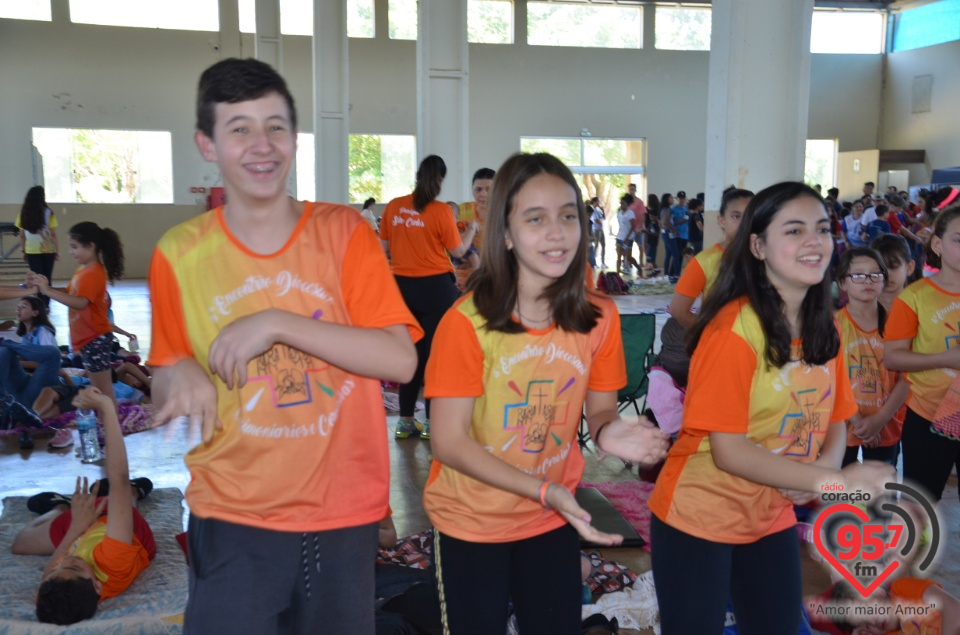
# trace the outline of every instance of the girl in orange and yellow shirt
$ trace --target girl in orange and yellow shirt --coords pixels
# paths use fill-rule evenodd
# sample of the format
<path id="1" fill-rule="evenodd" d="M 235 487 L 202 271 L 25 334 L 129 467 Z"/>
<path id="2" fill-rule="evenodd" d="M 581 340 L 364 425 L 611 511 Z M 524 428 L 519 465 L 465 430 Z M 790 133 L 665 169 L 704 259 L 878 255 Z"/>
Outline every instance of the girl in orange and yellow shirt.
<path id="1" fill-rule="evenodd" d="M 441 320 L 427 368 L 425 397 L 433 399 L 433 467 L 424 492 L 424 506 L 436 529 L 435 558 L 445 632 L 465 635 L 503 632 L 512 599 L 522 634 L 572 635 L 580 632 L 580 564 L 578 535 L 598 544 L 618 544 L 623 537 L 598 532 L 572 496 L 585 467 L 576 436 L 584 406 L 591 436 L 602 451 L 636 462 L 654 462 L 666 453 L 666 436 L 645 420 L 623 420 L 617 412 L 617 390 L 627 382 L 617 308 L 610 299 L 586 288 L 582 281 L 588 254 L 588 219 L 576 180 L 562 162 L 546 154 L 513 155 L 497 172 L 491 192 L 479 270 L 470 279 L 468 292 Z"/>

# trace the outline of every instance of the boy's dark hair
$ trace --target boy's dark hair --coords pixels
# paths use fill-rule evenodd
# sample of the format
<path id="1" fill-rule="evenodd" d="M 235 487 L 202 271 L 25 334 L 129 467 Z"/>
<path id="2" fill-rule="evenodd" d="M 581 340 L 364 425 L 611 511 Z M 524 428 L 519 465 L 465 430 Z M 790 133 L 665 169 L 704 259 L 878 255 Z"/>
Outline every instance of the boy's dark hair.
<path id="1" fill-rule="evenodd" d="M 526 329 L 511 317 L 517 302 L 519 268 L 516 255 L 507 248 L 505 239 L 517 193 L 532 178 L 541 174 L 548 174 L 559 178 L 569 185 L 575 196 L 581 235 L 573 260 L 564 274 L 549 285 L 542 294 L 550 303 L 553 318 L 558 328 L 569 332 L 588 333 L 597 323 L 601 311 L 590 301 L 590 294 L 584 282 L 589 246 L 589 220 L 578 183 L 568 168 L 559 159 L 546 153 L 530 154 L 517 153 L 511 156 L 498 170 L 491 189 L 483 244 L 481 250 L 481 266 L 467 281 L 467 290 L 473 292 L 473 299 L 478 311 L 486 320 L 486 329 L 507 333 L 522 333 Z"/>
<path id="2" fill-rule="evenodd" d="M 880 255 L 887 269 L 896 268 L 913 260 L 910 248 L 905 238 L 899 235 L 885 233 L 878 236 L 870 243 L 869 247 Z"/>
<path id="3" fill-rule="evenodd" d="M 23 230 L 35 234 L 40 232 L 46 224 L 46 217 L 45 213 L 47 206 L 45 199 L 45 192 L 43 186 L 34 186 L 29 189 L 25 197 L 20 216 L 20 225 Z"/>
<path id="4" fill-rule="evenodd" d="M 413 194 L 413 206 L 417 212 L 423 212 L 427 205 L 438 196 L 442 188 L 442 184 L 447 172 L 447 168 L 443 159 L 436 155 L 428 155 L 421 163 L 416 174 L 416 182 Z"/>
<path id="5" fill-rule="evenodd" d="M 836 187 L 832 187 L 827 190 L 828 196 L 834 199 L 838 198 L 839 194 L 839 189 Z"/>
<path id="6" fill-rule="evenodd" d="M 888 202 L 893 206 L 899 208 L 903 208 L 905 204 L 903 199 L 898 195 L 889 195 Z"/>
<path id="7" fill-rule="evenodd" d="M 634 198 L 632 195 L 628 194 L 624 194 L 621 198 L 620 200 L 623 204 L 624 201 L 628 206 L 632 204 L 634 202 Z"/>
<path id="8" fill-rule="evenodd" d="M 703 200 L 696 198 L 689 200 L 688 207 L 688 211 L 694 211 L 699 209 L 703 207 Z"/>
<path id="9" fill-rule="evenodd" d="M 297 116 L 293 98 L 284 79 L 269 65 L 261 61 L 250 58 L 246 59 L 228 58 L 216 63 L 205 70 L 200 77 L 197 98 L 197 120 L 196 127 L 208 137 L 213 138 L 215 119 L 215 106 L 219 103 L 236 103 L 258 99 L 272 93 L 279 95 L 286 101 L 289 111 L 292 129 L 297 130 Z"/>
<path id="10" fill-rule="evenodd" d="M 118 234 L 112 229 L 99 227 L 96 223 L 87 221 L 76 224 L 69 231 L 69 235 L 72 239 L 85 246 L 94 245 L 97 254 L 101 260 L 109 281 L 112 283 L 122 278 L 124 270 L 124 257 L 122 245 Z"/>
<path id="11" fill-rule="evenodd" d="M 783 313 L 784 307 L 782 298 L 766 276 L 765 263 L 753 255 L 750 245 L 752 235 L 764 236 L 774 216 L 789 202 L 806 196 L 822 204 L 822 199 L 813 188 L 799 182 L 782 182 L 766 188 L 755 195 L 747 206 L 738 232 L 723 256 L 718 277 L 706 297 L 697 320 L 689 335 L 688 352 L 692 354 L 707 325 L 729 302 L 746 297 L 759 318 L 766 344 L 765 360 L 775 368 L 782 368 L 791 358 L 791 330 Z M 835 326 L 832 308 L 831 277 L 828 269 L 820 283 L 808 288 L 800 309 L 800 334 L 802 342 L 801 360 L 810 365 L 822 365 L 837 356 L 840 346 L 839 335 Z"/>
<path id="12" fill-rule="evenodd" d="M 875 187 L 875 183 L 871 181 L 869 181 L 864 183 L 864 186 Z"/>
<path id="13" fill-rule="evenodd" d="M 85 578 L 64 579 L 50 578 L 41 583 L 37 596 L 36 612 L 38 620 L 43 623 L 50 623 L 58 625 L 69 625 L 91 618 L 96 612 L 100 597 L 91 579 Z"/>
<path id="14" fill-rule="evenodd" d="M 751 198 L 755 195 L 752 191 L 733 187 L 731 187 L 724 190 L 719 211 L 719 216 L 724 216 L 729 205 L 734 201 L 746 198 Z"/>
<path id="15" fill-rule="evenodd" d="M 875 210 L 877 216 L 880 217 L 889 212 L 889 207 L 884 204 L 879 204 L 881 205 L 876 205 Z"/>
<path id="16" fill-rule="evenodd" d="M 32 310 L 37 311 L 37 316 L 32 319 L 32 325 L 35 329 L 42 326 L 48 328 L 55 334 L 57 330 L 50 321 L 47 306 L 38 296 L 26 296 L 20 299 L 27 302 L 31 306 Z M 24 323 L 20 322 L 17 327 L 16 336 L 21 337 L 26 334 L 26 328 Z"/>
<path id="17" fill-rule="evenodd" d="M 472 179 L 472 183 L 478 180 L 492 180 L 495 176 L 495 171 L 490 168 L 479 168 L 474 174 Z"/>
<path id="18" fill-rule="evenodd" d="M 889 277 L 888 268 L 883 258 L 879 252 L 872 248 L 862 247 L 852 247 L 844 251 L 839 260 L 837 267 L 837 279 L 841 281 L 849 274 L 853 259 L 857 257 L 864 257 L 872 259 L 883 274 L 885 285 Z M 887 312 L 884 306 L 880 303 L 878 298 L 877 302 L 878 320 L 878 332 L 881 337 L 884 335 L 885 324 L 887 316 Z M 902 240 L 902 237 L 896 236 Z"/>

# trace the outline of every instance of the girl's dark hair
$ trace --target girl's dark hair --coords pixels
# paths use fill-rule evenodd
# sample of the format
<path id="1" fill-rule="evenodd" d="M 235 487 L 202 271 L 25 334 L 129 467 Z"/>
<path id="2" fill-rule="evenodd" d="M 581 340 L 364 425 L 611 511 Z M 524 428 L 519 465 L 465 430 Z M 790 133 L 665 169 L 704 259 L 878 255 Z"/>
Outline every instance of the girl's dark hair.
<path id="1" fill-rule="evenodd" d="M 942 240 L 946 232 L 947 226 L 954 220 L 960 217 L 960 204 L 951 204 L 950 206 L 937 212 L 936 219 L 933 226 L 933 235 Z M 927 245 L 926 252 L 927 262 L 932 267 L 938 269 L 942 267 L 941 256 L 932 250 L 932 239 Z"/>
<path id="2" fill-rule="evenodd" d="M 894 234 L 888 234 L 884 233 L 876 237 L 869 245 L 870 249 L 876 251 L 881 257 L 887 269 L 896 268 L 913 260 L 909 245 L 904 237 Z"/>
<path id="3" fill-rule="evenodd" d="M 46 217 L 45 213 L 47 206 L 45 199 L 45 192 L 43 186 L 34 186 L 29 189 L 25 197 L 20 216 L 20 225 L 23 230 L 35 234 L 40 232 L 46 224 Z"/>
<path id="4" fill-rule="evenodd" d="M 99 227 L 95 222 L 82 222 L 71 227 L 69 234 L 72 239 L 85 246 L 94 245 L 97 254 L 106 271 L 108 280 L 112 283 L 122 278 L 124 270 L 124 257 L 122 245 L 118 234 L 112 229 Z"/>
<path id="5" fill-rule="evenodd" d="M 568 168 L 557 158 L 546 153 L 530 154 L 517 153 L 508 158 L 496 173 L 490 193 L 480 267 L 468 280 L 467 290 L 473 292 L 474 305 L 487 322 L 486 329 L 508 333 L 523 333 L 525 328 L 511 317 L 517 303 L 519 268 L 515 252 L 507 248 L 506 237 L 517 194 L 530 179 L 541 174 L 548 174 L 562 179 L 574 191 L 581 234 L 576 253 L 566 272 L 545 289 L 544 296 L 550 303 L 553 319 L 558 327 L 569 332 L 587 333 L 595 326 L 601 314 L 599 309 L 592 303 L 585 282 L 589 243 L 588 218 L 579 185 Z"/>
<path id="6" fill-rule="evenodd" d="M 663 208 L 668 206 L 670 204 L 666 201 L 672 200 L 673 196 L 670 192 L 663 194 L 660 198 L 661 210 L 659 211 L 663 211 Z"/>
<path id="7" fill-rule="evenodd" d="M 859 257 L 866 257 L 874 260 L 884 276 L 884 283 L 888 280 L 889 275 L 888 268 L 885 263 L 884 259 L 878 251 L 872 248 L 862 247 L 853 247 L 846 250 L 840 257 L 837 267 L 837 279 L 842 280 L 848 275 L 854 258 Z M 887 316 L 886 308 L 880 303 L 878 298 L 877 304 L 878 316 L 878 332 L 881 337 L 884 335 L 885 323 Z M 895 236 L 902 239 L 902 237 Z"/>
<path id="8" fill-rule="evenodd" d="M 724 191 L 719 210 L 719 215 L 724 217 L 727 207 L 734 201 L 746 198 L 751 198 L 755 195 L 753 192 L 745 189 L 729 188 Z"/>
<path id="9" fill-rule="evenodd" d="M 413 195 L 413 205 L 416 211 L 422 212 L 430 202 L 437 198 L 441 190 L 443 181 L 447 172 L 447 168 L 442 158 L 436 155 L 429 155 L 421 162 L 416 175 L 416 183 Z"/>
<path id="10" fill-rule="evenodd" d="M 646 206 L 649 213 L 655 214 L 659 213 L 661 203 L 659 198 L 654 194 L 649 194 L 647 200 Z"/>
<path id="11" fill-rule="evenodd" d="M 366 199 L 363 204 L 363 209 L 367 209 L 370 206 L 376 203 L 376 202 L 375 198 L 371 197 L 367 199 Z"/>
<path id="12" fill-rule="evenodd" d="M 33 310 L 37 311 L 37 314 L 31 321 L 34 330 L 38 327 L 46 327 L 56 334 L 56 329 L 49 319 L 48 310 L 46 305 L 38 296 L 24 296 L 21 300 L 28 302 Z M 20 337 L 26 334 L 26 327 L 24 323 L 20 322 L 17 327 L 16 335 Z"/>
<path id="13" fill-rule="evenodd" d="M 730 302 L 746 296 L 759 318 L 766 343 L 766 361 L 777 368 L 783 367 L 791 359 L 791 336 L 782 298 L 767 278 L 765 264 L 753 255 L 750 244 L 753 234 L 763 239 L 774 216 L 789 202 L 804 197 L 810 197 L 822 204 L 822 199 L 813 188 L 799 182 L 784 182 L 766 188 L 755 195 L 747 206 L 738 232 L 723 256 L 718 277 L 704 301 L 700 314 L 689 336 L 688 351 L 692 354 L 709 322 Z M 820 283 L 808 288 L 800 309 L 800 332 L 802 343 L 802 359 L 806 364 L 817 365 L 826 363 L 837 355 L 840 345 L 839 335 L 835 326 L 832 308 L 831 278 L 828 270 Z"/>

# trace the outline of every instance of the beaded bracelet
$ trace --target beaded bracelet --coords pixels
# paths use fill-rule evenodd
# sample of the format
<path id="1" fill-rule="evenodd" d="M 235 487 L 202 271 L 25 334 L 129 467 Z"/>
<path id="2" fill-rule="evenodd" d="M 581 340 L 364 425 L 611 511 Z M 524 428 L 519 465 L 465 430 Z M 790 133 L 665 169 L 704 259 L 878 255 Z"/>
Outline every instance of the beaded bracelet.
<path id="1" fill-rule="evenodd" d="M 546 500 L 547 493 L 550 486 L 553 482 L 545 478 L 542 482 L 539 491 L 539 498 L 542 506 L 546 508 L 550 507 Z"/>

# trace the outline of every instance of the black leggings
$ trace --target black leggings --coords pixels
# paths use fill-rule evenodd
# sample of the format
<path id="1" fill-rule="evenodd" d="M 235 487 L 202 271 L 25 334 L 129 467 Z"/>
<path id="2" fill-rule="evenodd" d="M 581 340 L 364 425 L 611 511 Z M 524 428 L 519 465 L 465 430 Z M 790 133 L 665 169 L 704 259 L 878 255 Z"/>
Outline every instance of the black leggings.
<path id="1" fill-rule="evenodd" d="M 440 320 L 461 294 L 456 286 L 456 279 L 453 272 L 425 277 L 413 277 L 395 276 L 399 289 L 408 308 L 419 323 L 424 332 L 423 338 L 416 343 L 418 362 L 415 374 L 410 382 L 401 385 L 399 391 L 400 417 L 412 417 L 415 411 L 416 401 L 423 384 L 425 367 L 431 350 L 434 335 Z M 430 401 L 425 399 L 427 420 L 430 416 Z"/>
<path id="2" fill-rule="evenodd" d="M 910 484 L 919 485 L 932 497 L 930 502 L 936 502 L 941 499 L 947 481 L 954 466 L 960 470 L 960 442 L 938 434 L 931 430 L 931 422 L 908 407 L 902 434 L 903 456 L 903 479 Z"/>
<path id="3" fill-rule="evenodd" d="M 662 635 L 683 635 L 723 633 L 728 599 L 732 601 L 740 635 L 763 635 L 797 633 L 801 623 L 802 600 L 799 543 L 796 531 L 793 527 L 746 544 L 727 544 L 714 542 L 692 536 L 670 526 L 653 516 L 651 520 L 651 557 L 660 612 Z"/>
<path id="4" fill-rule="evenodd" d="M 862 447 L 864 461 L 879 461 L 884 462 L 896 467 L 900 452 L 900 445 L 898 441 L 897 443 L 891 446 L 884 446 L 872 448 Z M 847 446 L 842 463 L 843 468 L 859 460 L 861 446 Z"/>
<path id="5" fill-rule="evenodd" d="M 546 533 L 522 540 L 500 543 L 478 543 L 460 540 L 437 531 L 434 548 L 442 616 L 446 619 L 444 633 L 454 635 L 488 635 L 507 631 L 508 603 L 512 600 L 517 618 L 519 632 L 525 635 L 579 635 L 581 620 L 581 577 L 578 534 L 569 524 Z"/>

